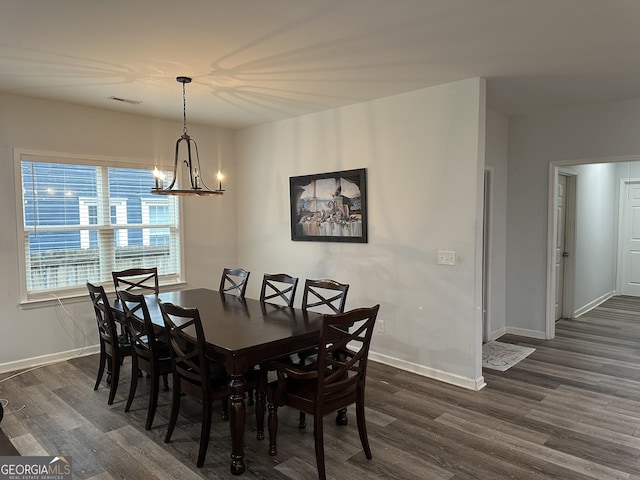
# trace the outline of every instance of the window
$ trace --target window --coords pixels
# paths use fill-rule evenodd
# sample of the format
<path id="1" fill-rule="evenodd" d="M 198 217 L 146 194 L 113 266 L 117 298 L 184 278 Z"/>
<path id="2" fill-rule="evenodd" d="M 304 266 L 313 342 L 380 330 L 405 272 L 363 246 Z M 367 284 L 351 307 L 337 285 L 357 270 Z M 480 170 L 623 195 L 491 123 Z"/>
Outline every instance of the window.
<path id="1" fill-rule="evenodd" d="M 157 267 L 160 275 L 172 280 L 180 278 L 181 255 L 178 201 L 176 197 L 150 195 L 154 180 L 151 169 L 128 168 L 104 164 L 100 161 L 87 161 L 21 154 L 20 159 L 22 198 L 22 228 L 24 241 L 23 276 L 23 301 L 51 297 L 52 292 L 57 295 L 84 291 L 86 282 L 99 283 L 112 283 L 111 272 L 134 267 Z M 171 172 L 164 172 L 170 178 Z"/>

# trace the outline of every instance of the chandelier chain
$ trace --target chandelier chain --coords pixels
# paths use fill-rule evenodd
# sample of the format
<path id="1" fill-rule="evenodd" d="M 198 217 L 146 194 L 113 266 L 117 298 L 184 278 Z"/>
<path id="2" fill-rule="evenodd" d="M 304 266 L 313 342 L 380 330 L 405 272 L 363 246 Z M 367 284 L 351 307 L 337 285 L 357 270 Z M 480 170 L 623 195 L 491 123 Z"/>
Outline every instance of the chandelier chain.
<path id="1" fill-rule="evenodd" d="M 182 85 L 183 95 L 183 134 L 187 134 L 187 130 L 186 111 L 186 99 L 185 88 L 185 84 L 183 81 Z"/>

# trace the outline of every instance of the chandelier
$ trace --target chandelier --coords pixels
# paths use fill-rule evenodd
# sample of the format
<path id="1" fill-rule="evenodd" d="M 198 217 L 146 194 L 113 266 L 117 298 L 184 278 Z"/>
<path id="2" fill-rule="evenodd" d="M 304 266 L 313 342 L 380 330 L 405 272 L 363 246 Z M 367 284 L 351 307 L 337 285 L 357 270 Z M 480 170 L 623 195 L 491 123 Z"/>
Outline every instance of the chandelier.
<path id="1" fill-rule="evenodd" d="M 188 134 L 186 118 L 186 105 L 185 84 L 190 83 L 192 78 L 184 76 L 179 76 L 175 79 L 182 84 L 183 112 L 183 133 L 180 138 L 176 141 L 172 182 L 164 189 L 164 174 L 156 168 L 154 169 L 155 185 L 151 190 L 151 194 L 162 195 L 177 195 L 184 196 L 191 195 L 196 196 L 217 195 L 221 195 L 225 192 L 222 188 L 222 176 L 220 171 L 217 175 L 218 185 L 218 189 L 212 190 L 206 184 L 202 176 L 197 145 L 195 141 Z M 179 162 L 183 163 L 186 168 L 190 188 L 186 188 L 180 189 L 176 184 L 178 176 L 178 166 Z M 180 160 L 181 153 L 184 155 L 186 149 L 186 159 Z"/>

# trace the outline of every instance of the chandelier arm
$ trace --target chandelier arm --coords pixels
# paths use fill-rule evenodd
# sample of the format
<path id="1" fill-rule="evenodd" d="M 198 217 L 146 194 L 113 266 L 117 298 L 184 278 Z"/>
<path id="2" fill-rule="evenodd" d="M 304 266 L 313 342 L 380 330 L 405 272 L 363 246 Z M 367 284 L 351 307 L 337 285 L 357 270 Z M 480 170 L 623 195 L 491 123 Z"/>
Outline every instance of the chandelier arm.
<path id="1" fill-rule="evenodd" d="M 191 145 L 192 139 L 185 133 L 182 138 L 185 140 L 187 148 L 187 159 L 184 161 L 187 166 L 189 174 L 189 179 L 190 185 L 192 189 L 198 189 L 198 174 L 197 170 L 194 175 L 194 167 L 192 159 L 191 149 Z"/>
<path id="2" fill-rule="evenodd" d="M 200 181 L 204 188 L 208 190 L 212 190 L 205 182 L 202 174 L 202 170 L 200 165 L 199 154 L 197 144 L 192 138 L 191 141 L 193 143 L 195 150 L 195 155 L 197 163 L 197 167 L 198 171 L 200 174 Z"/>
<path id="3" fill-rule="evenodd" d="M 174 186 L 177 180 L 177 169 L 178 159 L 179 143 L 181 139 L 178 139 L 176 142 L 175 148 L 174 163 L 172 180 L 170 184 L 164 189 L 166 190 L 171 190 Z"/>

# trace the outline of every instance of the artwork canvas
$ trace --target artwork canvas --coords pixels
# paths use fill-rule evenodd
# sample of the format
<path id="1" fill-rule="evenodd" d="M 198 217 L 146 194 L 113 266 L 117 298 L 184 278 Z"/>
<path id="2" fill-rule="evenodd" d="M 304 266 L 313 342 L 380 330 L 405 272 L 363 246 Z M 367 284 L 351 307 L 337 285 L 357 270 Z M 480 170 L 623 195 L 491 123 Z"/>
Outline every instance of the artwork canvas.
<path id="1" fill-rule="evenodd" d="M 292 240 L 299 241 L 349 242 L 367 243 L 366 175 L 366 169 L 351 170 L 294 177 L 290 177 L 291 233 Z"/>

